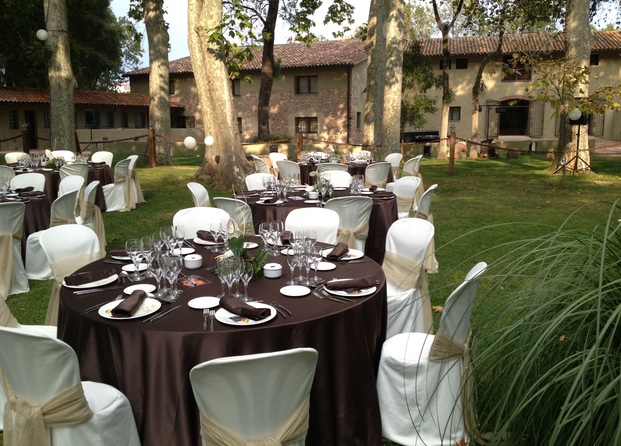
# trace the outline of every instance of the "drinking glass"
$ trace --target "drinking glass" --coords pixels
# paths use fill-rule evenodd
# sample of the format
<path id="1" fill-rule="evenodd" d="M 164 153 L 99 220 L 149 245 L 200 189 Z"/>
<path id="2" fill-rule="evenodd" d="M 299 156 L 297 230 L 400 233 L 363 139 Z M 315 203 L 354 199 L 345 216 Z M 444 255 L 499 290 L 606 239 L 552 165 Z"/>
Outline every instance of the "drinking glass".
<path id="1" fill-rule="evenodd" d="M 147 269 L 145 273 L 145 277 L 154 277 L 151 269 L 151 265 L 154 255 L 155 250 L 151 236 L 144 236 L 140 239 L 142 247 L 142 252 L 144 260 L 147 265 Z"/>
<path id="2" fill-rule="evenodd" d="M 239 299 L 243 299 L 244 295 L 239 292 L 239 283 L 241 280 L 245 263 L 242 259 L 235 258 L 233 269 L 233 275 L 234 273 L 233 282 L 235 286 L 235 293 L 233 293 L 233 296 Z"/>
<path id="3" fill-rule="evenodd" d="M 134 273 L 129 275 L 128 278 L 133 281 L 138 281 L 144 279 L 143 275 L 139 273 L 139 268 L 141 261 L 143 258 L 142 245 L 140 239 L 130 239 L 126 241 L 126 246 L 125 246 L 127 253 L 132 261 L 134 266 Z"/>
<path id="4" fill-rule="evenodd" d="M 287 255 L 287 263 L 289 267 L 291 274 L 291 280 L 285 283 L 288 285 L 295 285 L 296 281 L 294 276 L 295 274 L 295 269 L 297 265 L 298 259 L 296 256 L 296 248 L 299 247 L 299 243 L 295 242 L 292 242 L 289 255 Z"/>
<path id="5" fill-rule="evenodd" d="M 214 240 L 214 244 L 211 249 L 213 253 L 217 253 L 220 252 L 219 247 L 218 241 L 220 237 L 220 221 L 212 221 L 210 224 L 209 232 L 210 232 Z"/>
<path id="6" fill-rule="evenodd" d="M 227 264 L 227 258 L 218 258 L 217 261 L 217 265 L 218 277 L 221 283 L 221 293 L 217 296 L 215 297 L 221 298 L 225 296 L 225 285 L 226 281 L 225 279 Z"/>
<path id="7" fill-rule="evenodd" d="M 311 263 L 315 273 L 313 277 L 310 280 L 310 285 L 315 286 L 324 281 L 317 274 L 318 265 L 322 261 L 323 255 L 322 256 L 323 251 L 321 247 L 314 246 L 310 252 Z"/>
<path id="8" fill-rule="evenodd" d="M 173 243 L 172 227 L 170 226 L 160 227 L 160 237 L 162 241 L 163 241 L 167 248 L 171 253 L 174 248 Z"/>
<path id="9" fill-rule="evenodd" d="M 151 264 L 151 270 L 152 274 L 156 281 L 157 289 L 155 297 L 162 299 L 164 299 L 166 295 L 166 288 L 162 286 L 162 279 L 164 278 L 167 268 L 165 254 L 161 252 L 155 252 Z"/>
<path id="10" fill-rule="evenodd" d="M 182 256 L 178 255 L 167 255 L 167 263 L 166 278 L 169 284 L 170 288 L 167 299 L 172 302 L 176 300 L 183 291 L 177 289 L 177 280 L 182 268 Z"/>
<path id="11" fill-rule="evenodd" d="M 284 230 L 284 222 L 279 220 L 273 220 L 270 225 L 272 234 L 274 255 L 278 256 L 280 253 L 279 248 L 279 244 L 282 233 Z"/>
<path id="12" fill-rule="evenodd" d="M 223 245 L 222 252 L 226 252 L 228 249 L 228 240 L 230 235 L 228 227 L 229 220 L 227 219 L 221 219 L 219 227 L 219 232 L 218 230 Z"/>
<path id="13" fill-rule="evenodd" d="M 254 268 L 251 262 L 243 262 L 243 267 L 241 271 L 241 279 L 244 285 L 244 293 L 242 297 L 243 301 L 248 302 L 255 300 L 249 297 L 247 287 L 254 274 Z"/>
<path id="14" fill-rule="evenodd" d="M 173 237 L 174 237 L 176 247 L 180 251 L 178 251 L 181 256 L 181 252 L 185 238 L 185 234 L 184 227 L 182 226 L 173 226 L 171 229 Z"/>
<path id="15" fill-rule="evenodd" d="M 218 267 L 219 275 L 221 275 L 222 279 L 227 286 L 228 294 L 232 294 L 232 286 L 235 280 L 237 265 L 235 259 L 229 257 L 229 258 L 220 259 L 218 262 Z"/>
<path id="16" fill-rule="evenodd" d="M 265 251 L 269 251 L 271 249 L 270 246 L 270 223 L 268 222 L 261 222 L 259 226 L 259 235 L 263 242 Z"/>

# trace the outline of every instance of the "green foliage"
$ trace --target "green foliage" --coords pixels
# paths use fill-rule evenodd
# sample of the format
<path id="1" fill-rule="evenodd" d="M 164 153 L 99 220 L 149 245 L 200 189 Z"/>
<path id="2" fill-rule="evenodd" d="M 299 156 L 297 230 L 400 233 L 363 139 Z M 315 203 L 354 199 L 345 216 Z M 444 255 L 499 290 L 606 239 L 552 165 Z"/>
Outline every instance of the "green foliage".
<path id="1" fill-rule="evenodd" d="M 267 134 L 269 135 L 264 135 L 263 137 L 255 136 L 250 139 L 251 143 L 265 143 L 275 141 L 281 141 L 285 140 L 288 141 L 291 139 L 289 135 Z"/>

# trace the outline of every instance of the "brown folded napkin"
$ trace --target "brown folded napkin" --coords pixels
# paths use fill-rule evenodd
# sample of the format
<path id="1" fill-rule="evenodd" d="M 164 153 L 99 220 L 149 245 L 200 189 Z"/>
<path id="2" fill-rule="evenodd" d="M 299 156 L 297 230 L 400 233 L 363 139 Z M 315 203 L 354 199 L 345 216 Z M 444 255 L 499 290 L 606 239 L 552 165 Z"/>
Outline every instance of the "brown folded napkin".
<path id="1" fill-rule="evenodd" d="M 291 239 L 293 235 L 291 231 L 283 231 L 281 234 L 281 241 L 283 245 L 287 245 L 291 243 Z"/>
<path id="2" fill-rule="evenodd" d="M 369 191 L 374 192 L 376 191 L 378 187 L 376 186 L 378 185 L 373 185 L 369 187 Z"/>
<path id="3" fill-rule="evenodd" d="M 30 186 L 28 187 L 21 188 L 17 188 L 13 191 L 16 193 L 20 194 L 26 192 L 30 192 L 34 190 L 34 187 Z"/>
<path id="4" fill-rule="evenodd" d="M 373 198 L 386 198 L 394 196 L 394 193 L 392 192 L 388 192 L 382 191 L 380 192 L 375 192 L 372 197 Z"/>
<path id="5" fill-rule="evenodd" d="M 275 202 L 279 199 L 276 197 L 272 197 L 270 198 L 269 198 L 262 200 L 263 203 L 270 204 L 277 203 Z"/>
<path id="6" fill-rule="evenodd" d="M 348 251 L 349 249 L 346 243 L 342 242 L 338 242 L 336 246 L 333 248 L 331 252 L 327 254 L 326 258 L 332 260 L 337 260 L 344 256 Z"/>
<path id="7" fill-rule="evenodd" d="M 197 233 L 197 237 L 202 240 L 211 242 L 215 242 L 213 235 L 210 231 L 204 230 L 198 230 Z"/>
<path id="8" fill-rule="evenodd" d="M 110 250 L 110 255 L 112 256 L 123 257 L 127 257 L 128 255 L 126 249 L 122 248 L 113 248 L 111 249 Z"/>
<path id="9" fill-rule="evenodd" d="M 76 273 L 66 276 L 64 280 L 67 285 L 75 286 L 89 283 L 104 279 L 110 277 L 115 274 L 115 268 L 107 268 L 102 270 Z"/>
<path id="10" fill-rule="evenodd" d="M 376 279 L 370 275 L 352 279 L 336 280 L 332 280 L 326 283 L 325 287 L 335 290 L 357 290 L 371 287 L 376 285 Z"/>
<path id="11" fill-rule="evenodd" d="M 114 308 L 111 311 L 112 316 L 117 317 L 129 317 L 133 315 L 140 307 L 147 295 L 144 290 L 136 290 L 131 293 L 128 297 L 123 300 Z"/>
<path id="12" fill-rule="evenodd" d="M 40 191 L 26 191 L 24 192 L 20 192 L 17 194 L 21 197 L 37 197 L 43 195 L 44 195 L 44 193 Z"/>
<path id="13" fill-rule="evenodd" d="M 230 312 L 249 319 L 256 320 L 260 320 L 268 317 L 271 313 L 269 308 L 256 308 L 231 295 L 229 295 L 220 299 L 220 306 Z"/>

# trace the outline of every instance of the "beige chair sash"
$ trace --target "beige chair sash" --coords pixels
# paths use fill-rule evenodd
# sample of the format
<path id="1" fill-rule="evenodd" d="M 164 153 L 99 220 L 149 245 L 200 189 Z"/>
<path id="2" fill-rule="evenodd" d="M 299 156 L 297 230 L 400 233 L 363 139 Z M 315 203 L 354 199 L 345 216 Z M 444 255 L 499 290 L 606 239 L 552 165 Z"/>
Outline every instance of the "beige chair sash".
<path id="1" fill-rule="evenodd" d="M 254 227 L 252 221 L 244 221 L 240 226 L 239 224 L 239 229 L 243 235 L 255 235 Z"/>
<path id="2" fill-rule="evenodd" d="M 433 328 L 432 312 L 428 286 L 428 277 L 423 263 L 416 263 L 413 260 L 390 251 L 386 251 L 382 267 L 387 279 L 394 283 L 398 284 L 405 289 L 410 288 L 415 288 L 420 291 L 424 323 L 426 332 L 431 333 Z"/>
<path id="3" fill-rule="evenodd" d="M 135 203 L 141 203 L 145 202 L 139 179 L 134 168 L 133 170 L 132 168 L 131 177 L 136 188 L 136 196 Z"/>
<path id="4" fill-rule="evenodd" d="M 32 406 L 27 402 L 16 397 L 4 373 L 2 373 L 2 382 L 8 399 L 4 408 L 4 446 L 48 446 L 48 437 L 45 427 L 71 426 L 83 423 L 93 418 L 93 413 L 88 404 L 81 383 L 77 383 L 76 385 L 62 391 L 40 406 Z"/>
<path id="5" fill-rule="evenodd" d="M 20 326 L 18 322 L 12 314 L 4 299 L 0 297 L 0 326 L 4 327 L 17 328 Z"/>
<path id="6" fill-rule="evenodd" d="M 91 221 L 92 229 L 98 236 L 102 257 L 105 256 L 105 252 L 106 242 L 104 222 L 103 221 L 100 208 L 95 204 L 83 199 L 80 203 L 80 207 L 81 211 L 80 215 L 83 224 Z"/>
<path id="7" fill-rule="evenodd" d="M 214 446 L 278 446 L 302 440 L 306 435 L 308 430 L 309 398 L 306 398 L 285 424 L 279 430 L 274 436 L 261 438 L 256 440 L 248 441 L 241 438 L 225 427 L 201 413 L 200 417 L 201 421 L 201 435 L 206 445 Z"/>
<path id="8" fill-rule="evenodd" d="M 399 212 L 405 212 L 410 213 L 412 210 L 414 202 L 414 197 L 400 196 L 396 196 L 398 211 Z"/>
<path id="9" fill-rule="evenodd" d="M 365 177 L 365 179 L 364 184 L 366 188 L 368 188 L 374 185 L 378 187 L 379 188 L 385 188 L 387 183 L 387 180 L 386 180 L 379 182 L 374 182 L 370 180 Z"/>
<path id="10" fill-rule="evenodd" d="M 359 226 L 353 229 L 351 228 L 343 228 L 339 227 L 337 231 L 337 242 L 343 242 L 347 244 L 349 248 L 354 249 L 356 248 L 356 238 L 362 239 L 366 239 L 368 236 L 369 228 L 369 224 L 368 220 L 362 222 Z"/>
<path id="11" fill-rule="evenodd" d="M 14 259 L 13 240 L 16 239 L 21 240 L 22 236 L 22 230 L 20 226 L 14 233 L 6 233 L 0 234 L 0 300 L 6 300 L 9 294 L 11 287 L 14 267 L 13 266 Z"/>
<path id="12" fill-rule="evenodd" d="M 435 274 L 439 272 L 436 266 L 435 247 L 435 237 L 433 237 L 430 242 L 428 246 L 427 251 L 425 255 L 425 260 L 424 262 L 425 268 L 428 274 Z M 412 214 L 414 218 L 420 218 L 428 221 L 433 224 L 433 215 L 431 214 L 428 215 L 420 211 L 416 211 Z"/>
<path id="13" fill-rule="evenodd" d="M 50 226 L 52 227 L 69 224 L 75 224 L 76 222 L 75 218 L 69 219 L 62 218 L 58 216 L 52 216 L 50 222 Z"/>
<path id="14" fill-rule="evenodd" d="M 59 294 L 64 278 L 83 266 L 94 261 L 98 260 L 103 257 L 100 252 L 95 253 L 89 253 L 74 257 L 64 259 L 51 263 L 50 267 L 54 278 L 47 311 L 45 325 L 57 325 L 59 301 Z"/>

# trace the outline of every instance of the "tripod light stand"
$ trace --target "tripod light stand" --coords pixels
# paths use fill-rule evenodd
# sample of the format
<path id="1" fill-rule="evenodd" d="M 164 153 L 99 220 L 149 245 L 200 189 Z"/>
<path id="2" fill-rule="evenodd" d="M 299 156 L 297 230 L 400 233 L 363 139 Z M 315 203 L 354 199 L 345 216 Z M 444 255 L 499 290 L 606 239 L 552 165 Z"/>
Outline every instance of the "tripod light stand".
<path id="1" fill-rule="evenodd" d="M 585 161 L 580 155 L 580 136 L 581 126 L 587 124 L 587 116 L 583 115 L 581 111 L 577 108 L 569 112 L 568 116 L 570 125 L 578 125 L 576 147 L 576 155 L 570 159 L 562 163 L 562 165 L 553 173 L 557 173 L 561 170 L 565 171 L 566 166 L 574 162 L 572 174 L 577 172 L 578 166 L 578 161 L 580 161 L 592 171 L 590 164 Z"/>

